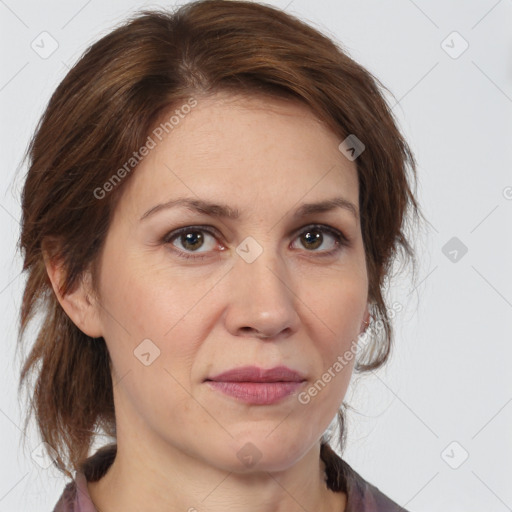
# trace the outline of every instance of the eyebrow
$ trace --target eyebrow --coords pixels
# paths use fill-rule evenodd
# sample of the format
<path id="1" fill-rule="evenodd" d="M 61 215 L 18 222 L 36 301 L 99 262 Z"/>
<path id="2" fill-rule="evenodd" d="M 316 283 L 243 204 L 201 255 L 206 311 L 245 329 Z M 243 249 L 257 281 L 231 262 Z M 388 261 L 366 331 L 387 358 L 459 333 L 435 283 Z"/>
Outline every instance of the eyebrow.
<path id="1" fill-rule="evenodd" d="M 240 210 L 231 208 L 228 205 L 215 203 L 204 200 L 189 198 L 178 198 L 152 207 L 141 216 L 140 221 L 141 221 L 161 210 L 168 209 L 181 206 L 193 211 L 218 218 L 226 218 L 234 220 L 240 218 Z M 341 208 L 350 211 L 357 220 L 359 216 L 357 207 L 351 202 L 341 197 L 335 197 L 323 201 L 303 204 L 294 213 L 294 218 L 306 216 L 311 214 L 328 212 L 337 208 Z"/>

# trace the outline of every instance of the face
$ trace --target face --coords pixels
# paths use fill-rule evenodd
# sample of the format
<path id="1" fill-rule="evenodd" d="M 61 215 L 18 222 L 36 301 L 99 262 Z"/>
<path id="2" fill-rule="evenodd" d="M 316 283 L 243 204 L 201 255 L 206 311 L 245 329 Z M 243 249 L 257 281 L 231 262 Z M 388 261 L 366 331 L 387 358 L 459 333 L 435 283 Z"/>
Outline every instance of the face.
<path id="1" fill-rule="evenodd" d="M 340 360 L 360 334 L 366 311 L 368 284 L 358 210 L 358 184 L 355 163 L 347 160 L 337 148 L 341 141 L 302 105 L 277 100 L 237 98 L 219 95 L 203 99 L 161 140 L 135 169 L 115 211 L 100 259 L 98 316 L 112 362 L 118 436 L 134 440 L 148 450 L 169 449 L 187 453 L 204 462 L 234 472 L 250 471 L 241 461 L 240 454 L 254 455 L 260 469 L 279 471 L 291 466 L 317 443 L 339 409 L 349 383 L 354 360 Z M 268 369 L 283 365 L 301 375 L 301 383 L 212 385 L 207 379 L 243 365 Z M 303 207 L 337 198 L 343 200 L 327 209 Z M 226 207 L 206 207 L 202 202 Z M 236 396 L 225 392 L 229 387 Z"/>

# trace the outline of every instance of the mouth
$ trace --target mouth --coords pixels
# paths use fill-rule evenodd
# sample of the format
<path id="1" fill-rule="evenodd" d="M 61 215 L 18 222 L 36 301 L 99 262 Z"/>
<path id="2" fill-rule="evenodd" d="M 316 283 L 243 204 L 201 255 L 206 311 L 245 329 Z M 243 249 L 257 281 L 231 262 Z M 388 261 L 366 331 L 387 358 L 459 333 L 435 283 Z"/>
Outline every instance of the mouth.
<path id="1" fill-rule="evenodd" d="M 306 380 L 301 373 L 284 366 L 275 367 L 267 370 L 252 366 L 245 366 L 230 370 L 204 380 L 210 388 L 239 401 L 254 405 L 270 405 L 281 401 L 298 390 Z"/>
<path id="2" fill-rule="evenodd" d="M 254 366 L 243 366 L 226 371 L 214 376 L 204 379 L 207 381 L 228 382 L 265 383 L 288 382 L 301 382 L 307 379 L 298 371 L 289 368 L 285 366 L 279 366 L 269 369 L 265 369 Z"/>

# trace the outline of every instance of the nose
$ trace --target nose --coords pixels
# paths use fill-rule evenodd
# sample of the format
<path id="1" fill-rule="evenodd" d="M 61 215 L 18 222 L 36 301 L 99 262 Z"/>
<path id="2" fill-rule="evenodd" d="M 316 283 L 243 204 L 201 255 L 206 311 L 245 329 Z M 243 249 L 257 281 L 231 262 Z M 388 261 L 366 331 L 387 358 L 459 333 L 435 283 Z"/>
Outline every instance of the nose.
<path id="1" fill-rule="evenodd" d="M 262 252 L 255 260 L 250 263 L 240 257 L 236 257 L 233 269 L 229 273 L 229 280 L 227 284 L 228 304 L 225 319 L 226 328 L 233 336 L 252 337 L 267 339 L 278 339 L 290 336 L 298 330 L 300 319 L 297 309 L 301 303 L 299 297 L 294 293 L 292 280 L 286 266 L 276 253 L 268 249 Z"/>

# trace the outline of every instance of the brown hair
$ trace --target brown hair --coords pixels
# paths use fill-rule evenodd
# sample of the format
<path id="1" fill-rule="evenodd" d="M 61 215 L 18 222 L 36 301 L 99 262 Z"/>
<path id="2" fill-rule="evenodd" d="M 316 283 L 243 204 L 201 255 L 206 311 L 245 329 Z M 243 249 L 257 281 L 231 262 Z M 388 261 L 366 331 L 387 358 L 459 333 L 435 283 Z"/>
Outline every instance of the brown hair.
<path id="1" fill-rule="evenodd" d="M 306 24 L 276 8 L 248 1 L 205 0 L 186 4 L 173 13 L 159 10 L 142 11 L 88 48 L 54 92 L 26 151 L 29 167 L 22 195 L 22 226 L 19 245 L 24 257 L 23 270 L 28 273 L 20 315 L 19 346 L 31 319 L 38 311 L 44 315 L 35 342 L 23 364 L 19 385 L 27 383 L 29 374 L 36 373 L 31 409 L 26 418 L 25 429 L 33 411 L 43 440 L 55 450 L 57 467 L 70 477 L 69 469 L 77 470 L 86 458 L 98 428 L 115 438 L 115 419 L 109 354 L 103 337 L 94 339 L 81 332 L 63 311 L 52 288 L 43 259 L 44 251 L 61 263 L 66 271 L 61 293 L 71 292 L 88 270 L 92 270 L 94 287 L 95 266 L 114 210 L 130 173 L 100 200 L 95 194 L 147 139 L 149 132 L 165 113 L 193 97 L 221 92 L 250 95 L 267 94 L 302 102 L 343 140 L 352 133 L 367 147 L 356 160 L 359 183 L 360 219 L 369 279 L 369 299 L 373 319 L 381 322 L 382 329 L 374 331 L 371 343 L 356 363 L 356 372 L 379 368 L 389 357 L 393 333 L 383 293 L 384 282 L 398 253 L 413 259 L 414 253 L 406 235 L 408 212 L 417 220 L 420 210 L 410 187 L 409 177 L 416 179 L 415 161 L 381 92 L 382 85 L 343 51 L 339 45 Z M 343 407 L 339 410 L 340 446 L 343 450 L 345 433 Z"/>

